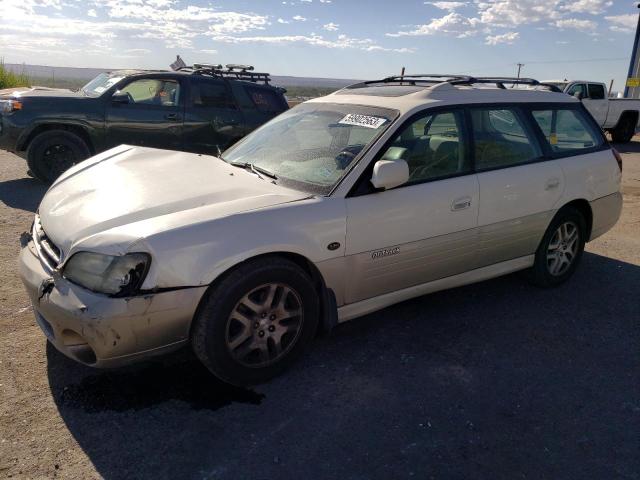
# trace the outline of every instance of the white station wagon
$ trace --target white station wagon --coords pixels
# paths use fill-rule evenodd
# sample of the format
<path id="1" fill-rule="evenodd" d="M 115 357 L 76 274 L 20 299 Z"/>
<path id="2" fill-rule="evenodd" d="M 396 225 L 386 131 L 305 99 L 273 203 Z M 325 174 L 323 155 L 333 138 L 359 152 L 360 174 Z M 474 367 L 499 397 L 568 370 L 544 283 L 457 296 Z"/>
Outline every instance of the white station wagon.
<path id="1" fill-rule="evenodd" d="M 190 344 L 201 361 L 217 376 L 239 386 L 261 382 L 281 372 L 308 344 L 319 330 L 420 295 L 527 269 L 533 283 L 547 287 L 562 283 L 574 273 L 586 243 L 614 226 L 621 212 L 621 160 L 579 100 L 526 79 L 527 88 L 504 88 L 514 80 L 426 75 L 395 77 L 353 85 L 328 96 L 302 103 L 261 127 L 218 157 L 121 145 L 77 165 L 61 176 L 43 197 L 30 235 L 24 235 L 19 267 L 38 322 L 50 342 L 70 358 L 95 367 L 119 366 Z"/>

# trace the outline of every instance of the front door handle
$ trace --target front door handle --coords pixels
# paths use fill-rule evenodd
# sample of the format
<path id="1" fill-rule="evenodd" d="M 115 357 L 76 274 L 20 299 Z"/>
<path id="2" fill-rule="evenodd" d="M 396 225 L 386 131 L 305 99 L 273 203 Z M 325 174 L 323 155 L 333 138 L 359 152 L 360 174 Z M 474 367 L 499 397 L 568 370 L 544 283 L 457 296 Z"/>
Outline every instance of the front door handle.
<path id="1" fill-rule="evenodd" d="M 545 185 L 545 190 L 551 190 L 557 188 L 560 184 L 560 180 L 557 178 L 552 178 L 548 180 L 547 181 Z"/>
<path id="2" fill-rule="evenodd" d="M 465 196 L 467 197 L 462 197 L 457 199 L 453 201 L 451 208 L 452 211 L 457 211 L 466 209 L 470 207 L 472 201 L 471 197 Z"/>
<path id="3" fill-rule="evenodd" d="M 171 114 L 166 114 L 165 117 L 166 120 L 174 121 L 178 121 L 179 119 L 179 117 L 177 113 L 169 113 Z"/>

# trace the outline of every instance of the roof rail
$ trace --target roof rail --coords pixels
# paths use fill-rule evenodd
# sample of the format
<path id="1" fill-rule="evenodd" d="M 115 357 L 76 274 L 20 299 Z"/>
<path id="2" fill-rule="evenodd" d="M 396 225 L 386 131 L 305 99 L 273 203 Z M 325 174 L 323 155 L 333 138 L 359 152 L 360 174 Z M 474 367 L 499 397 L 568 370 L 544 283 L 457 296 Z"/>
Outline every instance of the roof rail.
<path id="1" fill-rule="evenodd" d="M 501 89 L 506 89 L 505 84 L 509 84 L 513 86 L 520 85 L 539 86 L 547 88 L 551 91 L 556 92 L 563 92 L 558 88 L 551 84 L 543 83 L 531 78 L 497 77 L 475 77 L 466 75 L 446 74 L 418 74 L 414 75 L 392 76 L 377 80 L 366 81 L 347 86 L 345 89 L 356 89 L 378 84 L 387 84 L 412 85 L 425 84 L 425 86 L 433 86 L 437 84 L 446 83 L 454 85 L 494 84 Z"/>
<path id="2" fill-rule="evenodd" d="M 250 65 L 232 64 L 228 64 L 224 66 L 221 64 L 193 64 L 195 65 L 180 68 L 179 71 L 187 71 L 194 75 L 207 75 L 222 78 L 233 78 L 239 80 L 254 82 L 255 83 L 262 82 L 266 85 L 271 81 L 270 74 L 266 73 L 254 72 L 254 67 Z"/>

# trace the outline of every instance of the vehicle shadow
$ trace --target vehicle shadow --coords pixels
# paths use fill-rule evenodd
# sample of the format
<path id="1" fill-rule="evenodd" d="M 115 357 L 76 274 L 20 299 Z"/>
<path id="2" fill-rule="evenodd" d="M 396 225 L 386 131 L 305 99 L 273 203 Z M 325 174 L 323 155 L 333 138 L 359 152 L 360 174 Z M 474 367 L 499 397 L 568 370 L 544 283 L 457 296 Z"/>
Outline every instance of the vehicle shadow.
<path id="1" fill-rule="evenodd" d="M 306 356 L 284 375 L 252 390 L 229 387 L 216 380 L 185 351 L 157 362 L 121 370 L 97 371 L 77 365 L 51 348 L 47 349 L 49 386 L 63 420 L 100 475 L 108 480 L 131 478 L 209 478 L 214 479 L 327 478 L 356 479 L 413 477 L 418 478 L 635 478 L 640 471 L 636 430 L 639 413 L 637 375 L 639 369 L 640 267 L 587 252 L 573 280 L 556 289 L 536 289 L 514 275 L 411 300 L 339 326 L 330 337 L 318 338 Z"/>
<path id="2" fill-rule="evenodd" d="M 48 187 L 39 181 L 33 178 L 21 178 L 0 182 L 0 201 L 10 207 L 22 210 L 34 212 L 36 211 Z"/>
<path id="3" fill-rule="evenodd" d="M 631 142 L 625 143 L 610 143 L 614 148 L 621 153 L 640 153 L 640 137 L 634 137 Z"/>

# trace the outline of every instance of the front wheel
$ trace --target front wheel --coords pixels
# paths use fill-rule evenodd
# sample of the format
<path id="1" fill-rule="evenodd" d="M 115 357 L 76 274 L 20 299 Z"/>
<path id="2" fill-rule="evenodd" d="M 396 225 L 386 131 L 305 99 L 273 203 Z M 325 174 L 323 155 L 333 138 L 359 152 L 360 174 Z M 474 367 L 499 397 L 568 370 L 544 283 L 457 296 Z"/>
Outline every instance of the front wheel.
<path id="1" fill-rule="evenodd" d="M 582 213 L 575 208 L 569 207 L 560 210 L 546 231 L 535 255 L 535 262 L 529 273 L 533 284 L 543 287 L 553 287 L 565 282 L 574 272 L 582 256 L 586 240 L 586 222 Z"/>
<path id="2" fill-rule="evenodd" d="M 244 386 L 263 382 L 279 374 L 300 355 L 316 331 L 319 319 L 319 300 L 312 281 L 307 274 L 294 263 L 282 258 L 273 257 L 251 261 L 239 266 L 208 291 L 199 308 L 195 318 L 191 336 L 192 346 L 196 355 L 214 375 L 232 384 Z"/>
<path id="3" fill-rule="evenodd" d="M 61 174 L 74 165 L 90 156 L 90 151 L 84 140 L 74 133 L 64 130 L 49 130 L 37 135 L 31 142 L 27 151 L 27 163 L 33 175 L 44 183 L 49 184 L 56 180 Z"/>

